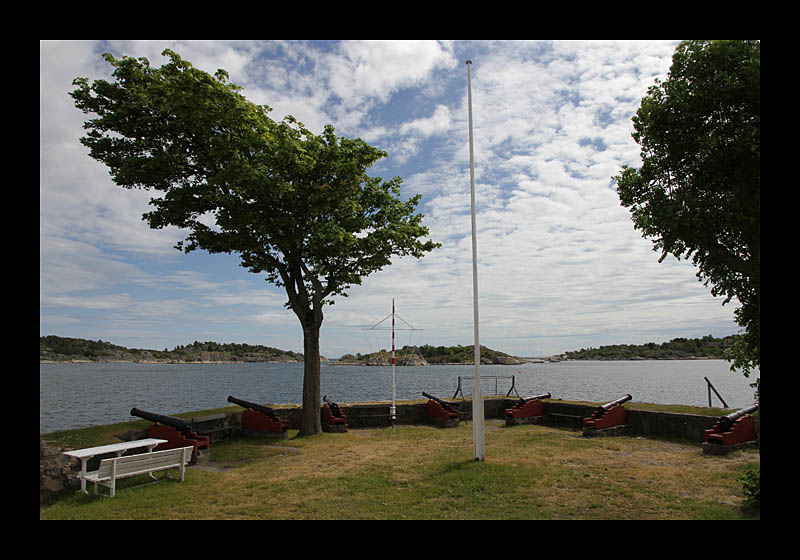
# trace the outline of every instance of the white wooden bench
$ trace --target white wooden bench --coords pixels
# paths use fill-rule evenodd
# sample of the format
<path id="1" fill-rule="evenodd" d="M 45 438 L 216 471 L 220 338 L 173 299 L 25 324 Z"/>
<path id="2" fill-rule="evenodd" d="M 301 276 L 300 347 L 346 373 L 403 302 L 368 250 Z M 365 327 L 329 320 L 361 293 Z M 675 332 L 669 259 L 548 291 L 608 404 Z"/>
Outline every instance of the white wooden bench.
<path id="1" fill-rule="evenodd" d="M 191 459 L 193 446 L 179 448 L 105 459 L 101 461 L 99 469 L 85 474 L 84 479 L 94 483 L 94 493 L 97 494 L 97 488 L 98 484 L 106 486 L 110 489 L 110 497 L 114 497 L 116 480 L 146 473 L 155 478 L 152 473 L 163 469 L 167 478 L 166 471 L 171 468 L 179 468 L 179 481 L 184 481 L 185 466 Z"/>
<path id="2" fill-rule="evenodd" d="M 81 470 L 78 476 L 81 486 L 81 491 L 87 494 L 85 476 L 87 473 L 88 462 L 95 456 L 111 453 L 115 453 L 117 457 L 122 456 L 123 453 L 129 450 L 144 447 L 150 452 L 158 445 L 166 442 L 169 440 L 154 438 L 146 438 L 146 439 L 130 441 L 82 449 L 65 451 L 63 454 L 80 459 L 81 461 Z"/>

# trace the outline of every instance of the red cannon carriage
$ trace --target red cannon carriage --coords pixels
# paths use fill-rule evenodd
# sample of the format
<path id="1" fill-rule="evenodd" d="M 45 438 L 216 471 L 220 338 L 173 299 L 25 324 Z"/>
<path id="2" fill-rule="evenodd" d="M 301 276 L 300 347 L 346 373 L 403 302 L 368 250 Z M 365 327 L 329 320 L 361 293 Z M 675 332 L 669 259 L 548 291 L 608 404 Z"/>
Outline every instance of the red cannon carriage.
<path id="1" fill-rule="evenodd" d="M 154 450 L 158 451 L 193 446 L 192 459 L 192 464 L 202 459 L 207 460 L 210 456 L 210 437 L 199 435 L 193 431 L 190 423 L 178 418 L 147 412 L 134 407 L 130 410 L 130 415 L 154 422 L 147 430 L 147 437 L 167 440 L 167 442 L 158 445 Z"/>
<path id="2" fill-rule="evenodd" d="M 327 396 L 323 396 L 324 404 L 322 414 L 323 431 L 334 432 L 347 432 L 347 418 L 342 412 L 338 404 L 330 400 Z"/>
<path id="3" fill-rule="evenodd" d="M 593 431 L 624 426 L 627 424 L 627 414 L 625 408 L 621 405 L 633 398 L 630 394 L 626 395 L 614 401 L 599 406 L 593 414 L 588 418 L 584 420 L 584 434 L 590 433 L 587 429 Z"/>
<path id="4" fill-rule="evenodd" d="M 426 392 L 422 392 L 422 395 L 428 398 L 426 410 L 429 417 L 437 423 L 446 427 L 457 427 L 460 420 L 460 411 L 452 404 L 445 401 Z"/>
<path id="5" fill-rule="evenodd" d="M 755 418 L 750 414 L 759 409 L 759 403 L 756 404 L 725 416 L 720 417 L 716 424 L 709 430 L 705 430 L 704 443 L 708 443 L 722 445 L 736 445 L 751 442 L 757 440 L 757 435 L 755 427 Z"/>
<path id="6" fill-rule="evenodd" d="M 548 392 L 540 395 L 522 398 L 511 408 L 505 410 L 506 424 L 514 423 L 518 420 L 538 418 L 544 416 L 544 404 L 541 399 L 551 398 L 551 393 Z"/>
<path id="7" fill-rule="evenodd" d="M 242 414 L 242 429 L 252 433 L 261 433 L 286 437 L 291 424 L 290 420 L 281 420 L 272 408 L 236 398 L 232 396 L 228 396 L 227 401 L 238 405 L 247 409 Z"/>

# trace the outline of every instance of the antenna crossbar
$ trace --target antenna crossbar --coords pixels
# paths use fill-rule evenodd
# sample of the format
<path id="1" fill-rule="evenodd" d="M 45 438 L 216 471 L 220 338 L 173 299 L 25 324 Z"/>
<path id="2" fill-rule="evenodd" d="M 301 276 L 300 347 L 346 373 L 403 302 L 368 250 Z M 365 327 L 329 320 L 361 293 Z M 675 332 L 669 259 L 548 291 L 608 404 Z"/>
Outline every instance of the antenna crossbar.
<path id="1" fill-rule="evenodd" d="M 380 327 L 381 324 L 392 317 L 392 314 L 388 315 L 388 316 L 371 327 L 365 327 L 360 330 L 391 330 L 394 328 L 394 330 L 403 330 L 420 331 L 424 331 L 424 329 L 419 329 L 415 328 L 409 323 L 403 319 L 395 313 L 393 316 L 403 322 L 407 327 L 392 327 L 390 326 Z"/>

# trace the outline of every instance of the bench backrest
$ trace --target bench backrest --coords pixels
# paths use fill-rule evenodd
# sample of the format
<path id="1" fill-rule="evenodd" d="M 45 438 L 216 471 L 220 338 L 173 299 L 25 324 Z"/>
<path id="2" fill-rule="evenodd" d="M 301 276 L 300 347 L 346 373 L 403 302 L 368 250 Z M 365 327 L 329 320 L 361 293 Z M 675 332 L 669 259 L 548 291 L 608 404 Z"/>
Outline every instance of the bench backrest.
<path id="1" fill-rule="evenodd" d="M 121 457 L 111 458 L 102 460 L 98 472 L 98 478 L 106 478 L 111 477 L 115 462 L 116 464 L 116 478 L 137 473 L 149 472 L 154 470 L 180 466 L 182 460 L 186 465 L 191 459 L 193 447 L 185 447 Z"/>

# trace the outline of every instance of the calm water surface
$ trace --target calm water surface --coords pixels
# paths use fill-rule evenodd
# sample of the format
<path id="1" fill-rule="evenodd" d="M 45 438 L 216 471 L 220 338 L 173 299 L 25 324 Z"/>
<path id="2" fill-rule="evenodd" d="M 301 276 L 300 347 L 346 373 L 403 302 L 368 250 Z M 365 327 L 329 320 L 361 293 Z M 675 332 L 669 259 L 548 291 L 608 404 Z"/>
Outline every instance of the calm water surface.
<path id="1" fill-rule="evenodd" d="M 259 403 L 298 404 L 302 401 L 303 364 L 181 364 L 83 363 L 79 364 L 40 364 L 40 433 L 134 420 L 129 411 L 133 407 L 161 414 L 172 414 L 228 406 L 227 395 Z M 510 390 L 513 376 L 516 392 L 522 396 L 551 392 L 553 398 L 607 402 L 630 392 L 634 402 L 707 406 L 708 398 L 704 376 L 708 377 L 731 408 L 742 408 L 753 403 L 753 390 L 748 386 L 751 380 L 729 370 L 729 363 L 722 360 L 683 361 L 574 361 L 513 366 L 485 365 L 479 369 L 485 395 L 505 394 Z M 391 401 L 391 367 L 323 365 L 321 369 L 321 393 L 338 402 Z M 422 391 L 444 398 L 453 398 L 462 376 L 462 395 L 470 398 L 474 384 L 475 367 L 471 366 L 396 367 L 397 400 L 422 399 Z M 712 405 L 722 406 L 715 395 Z"/>

